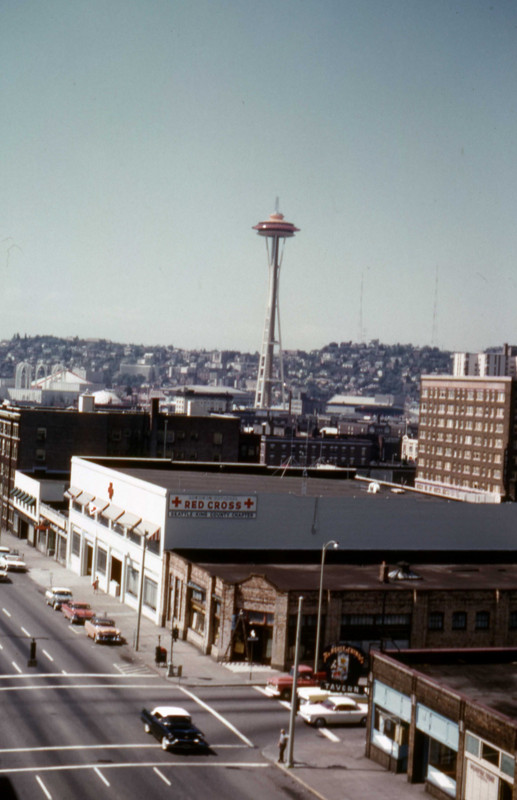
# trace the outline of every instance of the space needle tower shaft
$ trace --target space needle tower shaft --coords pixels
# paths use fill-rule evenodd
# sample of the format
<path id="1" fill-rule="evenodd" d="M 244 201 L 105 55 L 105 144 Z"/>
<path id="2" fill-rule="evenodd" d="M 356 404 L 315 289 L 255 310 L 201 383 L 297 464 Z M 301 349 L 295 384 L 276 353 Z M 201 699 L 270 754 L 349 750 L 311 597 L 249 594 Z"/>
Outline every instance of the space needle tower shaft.
<path id="1" fill-rule="evenodd" d="M 278 344 L 279 370 L 282 396 L 284 400 L 283 369 L 283 358 L 281 342 L 279 306 L 279 278 L 283 247 L 286 238 L 291 238 L 299 229 L 284 220 L 284 216 L 276 210 L 267 221 L 259 222 L 254 228 L 260 236 L 265 237 L 268 256 L 269 278 L 268 296 L 263 337 L 258 370 L 255 400 L 255 408 L 264 409 L 271 407 L 272 399 L 272 386 L 275 380 L 273 366 L 275 348 Z M 276 329 L 278 325 L 278 341 L 276 337 Z"/>

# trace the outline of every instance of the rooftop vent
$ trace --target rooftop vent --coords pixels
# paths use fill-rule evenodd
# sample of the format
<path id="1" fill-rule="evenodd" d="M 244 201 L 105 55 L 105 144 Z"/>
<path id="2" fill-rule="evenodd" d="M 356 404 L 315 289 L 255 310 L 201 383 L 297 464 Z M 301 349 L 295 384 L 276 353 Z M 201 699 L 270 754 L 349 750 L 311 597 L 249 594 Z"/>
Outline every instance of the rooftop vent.
<path id="1" fill-rule="evenodd" d="M 396 567 L 388 573 L 389 579 L 393 581 L 414 580 L 421 580 L 422 578 L 419 574 L 415 573 L 407 562 L 399 562 Z"/>

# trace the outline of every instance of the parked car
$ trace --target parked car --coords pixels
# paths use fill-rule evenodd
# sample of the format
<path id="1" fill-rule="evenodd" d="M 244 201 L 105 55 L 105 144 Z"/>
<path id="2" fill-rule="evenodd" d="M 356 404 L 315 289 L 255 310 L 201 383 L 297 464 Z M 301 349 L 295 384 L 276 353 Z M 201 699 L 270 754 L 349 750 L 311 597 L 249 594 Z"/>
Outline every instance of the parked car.
<path id="1" fill-rule="evenodd" d="M 350 698 L 359 702 L 368 702 L 367 696 L 362 692 L 348 692 L 342 693 L 316 687 L 301 687 L 297 692 L 300 704 L 310 703 L 314 704 L 318 704 L 329 698 L 339 699 Z"/>
<path id="2" fill-rule="evenodd" d="M 95 643 L 120 643 L 122 639 L 120 631 L 115 624 L 115 620 L 95 616 L 90 619 L 86 619 L 84 623 L 86 633 L 88 637 L 94 639 Z"/>
<path id="3" fill-rule="evenodd" d="M 184 708 L 172 706 L 159 706 L 150 711 L 144 708 L 141 713 L 141 718 L 144 724 L 144 731 L 153 735 L 161 744 L 163 750 L 175 749 L 192 750 L 202 749 L 208 750 L 209 746 L 202 732 L 192 722 L 190 715 Z"/>
<path id="4" fill-rule="evenodd" d="M 0 581 L 7 581 L 9 580 L 8 575 L 8 570 L 7 565 L 3 564 L 0 564 Z"/>
<path id="5" fill-rule="evenodd" d="M 69 619 L 71 623 L 84 624 L 85 620 L 93 617 L 95 613 L 89 604 L 85 602 L 78 602 L 72 600 L 62 603 L 61 610 L 66 619 Z"/>
<path id="6" fill-rule="evenodd" d="M 315 704 L 309 703 L 304 704 L 300 708 L 299 714 L 304 721 L 316 727 L 324 727 L 334 724 L 348 724 L 352 723 L 366 725 L 368 710 L 368 703 L 360 703 L 349 697 L 338 698 L 334 696 L 328 698 L 320 703 Z"/>
<path id="7" fill-rule="evenodd" d="M 279 698 L 287 700 L 291 698 L 294 673 L 294 668 L 291 668 L 290 672 L 271 678 L 268 682 L 265 688 L 265 692 L 271 697 Z M 319 687 L 322 682 L 326 679 L 326 673 L 323 672 L 315 674 L 310 666 L 301 664 L 298 668 L 297 688 L 308 687 Z"/>
<path id="8" fill-rule="evenodd" d="M 73 598 L 72 590 L 66 587 L 55 586 L 47 588 L 45 592 L 46 603 L 51 606 L 56 610 L 60 610 L 63 603 L 70 602 Z"/>
<path id="9" fill-rule="evenodd" d="M 6 566 L 8 571 L 16 571 L 23 572 L 27 571 L 27 566 L 21 555 L 14 553 L 3 553 L 0 557 L 0 565 Z"/>

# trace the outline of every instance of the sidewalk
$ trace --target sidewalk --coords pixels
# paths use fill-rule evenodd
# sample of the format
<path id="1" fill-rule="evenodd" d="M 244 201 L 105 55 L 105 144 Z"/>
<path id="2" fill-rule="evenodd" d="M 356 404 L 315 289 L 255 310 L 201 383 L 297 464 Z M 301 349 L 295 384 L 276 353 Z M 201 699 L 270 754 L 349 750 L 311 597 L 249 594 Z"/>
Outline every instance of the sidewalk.
<path id="1" fill-rule="evenodd" d="M 249 664 L 220 664 L 200 652 L 192 645 L 183 641 L 173 642 L 173 664 L 182 666 L 182 677 L 167 677 L 167 667 L 155 665 L 155 647 L 159 644 L 167 649 L 169 661 L 171 638 L 170 630 L 158 627 L 142 615 L 140 624 L 139 649 L 134 651 L 137 612 L 102 591 L 94 592 L 91 576 L 78 576 L 34 548 L 6 531 L 2 531 L 1 544 L 20 551 L 29 567 L 28 577 L 38 585 L 42 594 L 49 585 L 66 586 L 73 590 L 74 599 L 88 601 L 97 612 L 114 617 L 130 648 L 132 665 L 152 670 L 172 683 L 190 687 L 205 686 L 260 685 L 279 672 L 262 665 L 252 665 L 252 678 Z M 412 785 L 408 783 L 405 775 L 394 775 L 364 756 L 364 742 L 345 748 L 343 742 L 326 741 L 324 748 L 312 746 L 310 739 L 295 740 L 293 769 L 287 769 L 283 764 L 278 766 L 319 800 L 414 800 L 428 795 L 422 784 Z M 262 750 L 263 756 L 277 765 L 277 747 L 276 741 Z"/>
<path id="2" fill-rule="evenodd" d="M 250 677 L 250 665 L 245 663 L 222 665 L 202 653 L 188 642 L 179 640 L 173 643 L 173 662 L 175 667 L 182 666 L 182 677 L 167 677 L 167 665 L 155 665 L 155 649 L 158 644 L 167 650 L 167 661 L 170 661 L 171 630 L 158 627 L 142 614 L 140 621 L 139 644 L 138 651 L 134 650 L 137 626 L 137 611 L 120 602 L 120 600 L 101 591 L 94 592 L 91 576 L 79 576 L 64 567 L 52 558 L 46 556 L 23 540 L 19 539 L 3 529 L 0 542 L 23 555 L 29 569 L 28 577 L 38 585 L 42 593 L 49 586 L 66 586 L 73 591 L 74 599 L 89 602 L 97 613 L 114 618 L 132 652 L 132 661 L 135 665 L 146 666 L 171 682 L 187 686 L 264 685 L 271 676 L 281 673 L 264 665 L 252 664 Z"/>

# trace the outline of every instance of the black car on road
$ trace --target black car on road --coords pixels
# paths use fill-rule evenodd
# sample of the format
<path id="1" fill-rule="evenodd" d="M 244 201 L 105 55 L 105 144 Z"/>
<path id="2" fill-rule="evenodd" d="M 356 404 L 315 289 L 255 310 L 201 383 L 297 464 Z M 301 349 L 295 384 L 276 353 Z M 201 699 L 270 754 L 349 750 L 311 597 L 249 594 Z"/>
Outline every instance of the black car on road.
<path id="1" fill-rule="evenodd" d="M 159 706 L 150 711 L 144 708 L 141 713 L 141 718 L 144 724 L 144 731 L 153 735 L 161 744 L 163 750 L 209 750 L 209 746 L 205 739 L 204 735 L 192 722 L 190 715 L 184 708 L 173 706 Z"/>

